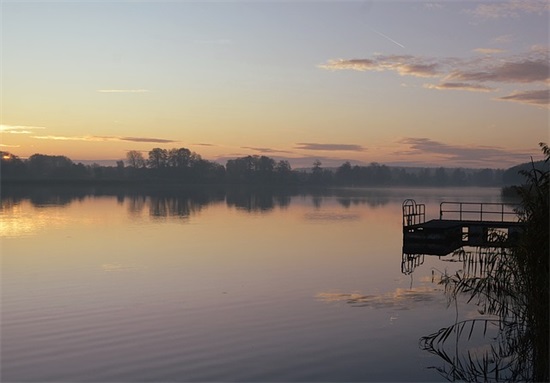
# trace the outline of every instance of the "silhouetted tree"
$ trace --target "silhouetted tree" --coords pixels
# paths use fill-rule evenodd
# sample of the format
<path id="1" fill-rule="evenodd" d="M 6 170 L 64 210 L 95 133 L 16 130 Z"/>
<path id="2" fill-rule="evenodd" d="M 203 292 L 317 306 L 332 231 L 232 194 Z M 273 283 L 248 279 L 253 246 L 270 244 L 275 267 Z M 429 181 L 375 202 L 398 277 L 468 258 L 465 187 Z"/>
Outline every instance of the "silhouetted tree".
<path id="1" fill-rule="evenodd" d="M 310 179 L 311 183 L 318 184 L 322 182 L 323 174 L 323 170 L 321 161 L 317 159 L 313 163 L 312 171 Z"/>
<path id="2" fill-rule="evenodd" d="M 30 175 L 36 178 L 50 178 L 61 179 L 80 178 L 86 176 L 85 171 L 83 173 L 83 168 L 76 165 L 67 157 L 58 155 L 50 156 L 52 155 L 32 154 L 26 162 Z"/>
<path id="3" fill-rule="evenodd" d="M 100 164 L 94 163 L 90 166 L 90 168 L 94 177 L 97 178 L 102 178 L 103 174 L 104 168 L 99 165 Z"/>
<path id="4" fill-rule="evenodd" d="M 273 172 L 275 165 L 275 161 L 272 159 L 266 156 L 260 156 L 257 160 L 257 168 L 256 170 L 263 174 L 269 174 Z"/>
<path id="5" fill-rule="evenodd" d="M 415 174 L 407 172 L 405 169 L 401 168 L 402 169 L 398 169 L 393 173 L 395 173 L 394 180 L 395 184 L 402 185 L 417 185 L 418 183 L 418 178 Z"/>
<path id="6" fill-rule="evenodd" d="M 150 151 L 149 150 L 147 164 L 150 168 L 157 169 L 165 168 L 167 165 L 168 157 L 168 153 L 166 149 L 156 148 L 155 148 Z"/>
<path id="7" fill-rule="evenodd" d="M 268 183 L 272 181 L 275 167 L 275 161 L 267 156 L 247 156 L 227 161 L 226 169 L 228 178 L 234 181 L 243 181 L 248 183 L 263 182 Z"/>
<path id="8" fill-rule="evenodd" d="M 421 184 L 426 185 L 434 184 L 433 183 L 433 179 L 431 174 L 431 170 L 428 168 L 422 168 L 420 171 L 418 178 Z"/>
<path id="9" fill-rule="evenodd" d="M 2 179 L 28 178 L 41 179 L 53 178 L 58 179 L 82 178 L 115 180 L 123 178 L 127 180 L 165 179 L 174 182 L 192 183 L 203 182 L 212 183 L 217 182 L 248 183 L 278 185 L 299 184 L 328 185 L 332 184 L 361 186 L 414 185 L 438 186 L 449 185 L 461 185 L 492 186 L 501 185 L 504 179 L 508 179 L 511 172 L 524 167 L 524 164 L 505 171 L 497 169 L 486 169 L 474 170 L 470 169 L 394 168 L 374 162 L 367 166 L 352 165 L 347 161 L 335 170 L 323 169 L 321 161 L 315 159 L 311 171 L 292 171 L 289 161 L 278 161 L 266 156 L 248 156 L 229 160 L 225 166 L 202 159 L 200 155 L 185 148 L 162 149 L 155 148 L 148 152 L 148 159 L 141 152 L 133 149 L 126 154 L 126 169 L 123 161 L 117 161 L 116 167 L 108 166 L 74 164 L 70 159 L 64 156 L 54 156 L 35 154 L 27 160 L 21 160 L 7 152 L 2 160 Z M 539 167 L 539 162 L 535 162 L 535 166 Z"/>
<path id="10" fill-rule="evenodd" d="M 447 185 L 448 181 L 447 175 L 445 169 L 442 167 L 440 167 L 436 169 L 434 177 L 435 185 L 439 186 L 443 186 Z"/>
<path id="11" fill-rule="evenodd" d="M 335 176 L 338 183 L 348 185 L 352 185 L 354 180 L 353 179 L 353 170 L 351 165 L 349 161 L 347 161 L 339 167 L 337 168 Z"/>
<path id="12" fill-rule="evenodd" d="M 192 158 L 192 154 L 190 150 L 186 148 L 175 148 L 168 151 L 167 165 L 170 167 L 181 168 L 186 168 L 190 167 Z"/>
<path id="13" fill-rule="evenodd" d="M 15 178 L 19 178 L 25 175 L 26 169 L 24 162 L 16 156 L 8 152 L 0 151 L 0 161 L 1 159 L 0 168 L 0 175 L 2 179 Z"/>
<path id="14" fill-rule="evenodd" d="M 290 163 L 288 161 L 284 160 L 280 160 L 275 166 L 274 170 L 275 176 L 278 182 L 282 184 L 287 184 L 293 181 L 292 178 L 293 178 L 293 174 Z"/>
<path id="15" fill-rule="evenodd" d="M 467 184 L 467 178 L 466 174 L 464 170 L 460 168 L 458 168 L 453 171 L 450 182 L 451 183 L 455 185 L 463 186 Z"/>
<path id="16" fill-rule="evenodd" d="M 138 151 L 134 150 L 131 150 L 127 152 L 126 156 L 129 167 L 130 166 L 134 168 L 141 168 L 145 167 L 146 163 L 142 153 Z"/>
<path id="17" fill-rule="evenodd" d="M 376 169 L 376 175 L 377 183 L 381 185 L 387 185 L 391 183 L 391 172 L 387 165 L 378 165 Z"/>
<path id="18" fill-rule="evenodd" d="M 496 183 L 494 177 L 494 173 L 493 169 L 482 169 L 474 173 L 473 177 L 476 184 L 476 185 L 483 186 L 488 186 L 495 185 Z"/>
<path id="19" fill-rule="evenodd" d="M 228 160 L 226 164 L 226 173 L 229 180 L 234 181 L 239 181 L 243 182 L 248 181 L 250 177 L 249 175 L 252 171 L 250 162 L 251 156 L 246 157 L 238 158 L 229 160 Z"/>
<path id="20" fill-rule="evenodd" d="M 117 176 L 120 178 L 124 177 L 124 161 L 120 160 L 116 162 Z"/>
<path id="21" fill-rule="evenodd" d="M 309 178 L 309 182 L 315 185 L 326 185 L 331 184 L 334 180 L 333 173 L 331 170 L 322 168 L 322 164 L 320 160 L 316 160 L 313 164 L 312 172 Z"/>
<path id="22" fill-rule="evenodd" d="M 218 182 L 222 182 L 225 177 L 225 169 L 223 165 L 217 163 L 202 159 L 201 159 L 199 155 L 199 159 L 193 159 L 191 165 L 191 174 L 192 180 L 204 182 L 209 183 Z"/>

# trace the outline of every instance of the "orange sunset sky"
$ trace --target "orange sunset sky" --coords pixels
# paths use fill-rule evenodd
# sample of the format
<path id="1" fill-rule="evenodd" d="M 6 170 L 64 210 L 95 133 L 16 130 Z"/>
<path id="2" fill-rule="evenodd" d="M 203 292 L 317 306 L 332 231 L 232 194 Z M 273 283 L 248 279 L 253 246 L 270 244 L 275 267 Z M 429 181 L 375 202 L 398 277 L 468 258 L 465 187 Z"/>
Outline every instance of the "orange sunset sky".
<path id="1" fill-rule="evenodd" d="M 309 166 L 318 158 L 326 166 L 336 166 L 349 159 L 354 165 L 371 163 L 503 168 L 539 157 L 538 141 L 549 142 L 549 1 L 456 2 L 388 1 L 232 1 L 226 2 L 158 1 L 27 2 L 1 1 L 1 36 L 1 149 L 24 158 L 36 153 L 65 155 L 74 160 L 123 160 L 128 150 L 148 151 L 154 148 L 186 147 L 210 160 L 224 162 L 230 158 L 255 154 L 290 160 L 292 166 Z"/>

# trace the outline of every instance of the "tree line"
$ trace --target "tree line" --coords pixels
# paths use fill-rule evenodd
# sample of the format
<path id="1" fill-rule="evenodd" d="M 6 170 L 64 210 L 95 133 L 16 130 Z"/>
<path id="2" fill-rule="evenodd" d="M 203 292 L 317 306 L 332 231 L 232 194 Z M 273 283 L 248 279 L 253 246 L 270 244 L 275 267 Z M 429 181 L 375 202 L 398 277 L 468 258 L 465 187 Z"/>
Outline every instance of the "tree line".
<path id="1" fill-rule="evenodd" d="M 506 180 L 509 172 L 500 169 L 422 168 L 392 167 L 377 163 L 372 163 L 367 166 L 356 165 L 346 162 L 336 168 L 325 168 L 319 160 L 314 161 L 310 169 L 293 169 L 287 160 L 278 161 L 266 156 L 251 155 L 228 160 L 225 166 L 215 162 L 204 159 L 198 154 L 186 148 L 176 148 L 170 149 L 154 148 L 146 154 L 135 150 L 128 151 L 125 160 L 116 161 L 116 166 L 86 165 L 74 162 L 66 156 L 35 154 L 24 160 L 8 152 L 1 152 L 1 177 L 3 181 L 27 180 L 102 181 L 156 181 L 193 184 L 252 184 L 275 185 L 360 186 L 501 186 Z"/>

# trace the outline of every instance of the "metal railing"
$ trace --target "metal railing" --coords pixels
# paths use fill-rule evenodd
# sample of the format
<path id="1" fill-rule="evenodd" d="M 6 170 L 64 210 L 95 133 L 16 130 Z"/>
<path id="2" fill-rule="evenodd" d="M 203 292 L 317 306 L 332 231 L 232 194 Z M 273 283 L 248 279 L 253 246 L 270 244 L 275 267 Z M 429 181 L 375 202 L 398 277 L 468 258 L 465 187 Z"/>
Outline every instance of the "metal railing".
<path id="1" fill-rule="evenodd" d="M 412 199 L 408 199 L 403 202 L 402 206 L 403 216 L 403 227 L 424 223 L 425 221 L 425 204 L 418 204 Z"/>
<path id="2" fill-rule="evenodd" d="M 458 220 L 483 221 L 510 222 L 517 222 L 519 219 L 518 215 L 515 209 L 520 205 L 515 204 L 495 203 L 458 202 L 440 202 L 440 220 L 444 218 L 444 213 L 453 213 L 458 215 Z M 457 219 L 455 218 L 446 218 L 449 219 Z"/>

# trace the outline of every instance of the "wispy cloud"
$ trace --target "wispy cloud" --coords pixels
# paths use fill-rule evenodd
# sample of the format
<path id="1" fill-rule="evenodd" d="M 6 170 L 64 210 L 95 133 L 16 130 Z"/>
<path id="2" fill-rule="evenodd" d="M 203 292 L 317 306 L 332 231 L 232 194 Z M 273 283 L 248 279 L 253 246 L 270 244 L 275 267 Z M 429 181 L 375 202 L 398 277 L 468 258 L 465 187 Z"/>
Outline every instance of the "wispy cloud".
<path id="1" fill-rule="evenodd" d="M 90 142 L 113 141 L 127 141 L 134 142 L 157 143 L 174 143 L 179 141 L 173 140 L 156 138 L 142 137 L 130 137 L 108 136 L 66 136 L 48 135 L 43 136 L 31 136 L 34 138 L 44 140 L 71 141 L 86 141 Z"/>
<path id="2" fill-rule="evenodd" d="M 493 54 L 497 54 L 506 52 L 505 50 L 497 48 L 477 48 L 473 50 L 473 51 L 477 53 L 490 55 Z"/>
<path id="3" fill-rule="evenodd" d="M 0 133 L 19 134 L 31 134 L 36 130 L 41 130 L 46 129 L 45 127 L 31 126 L 9 125 L 0 125 Z"/>
<path id="4" fill-rule="evenodd" d="M 96 91 L 102 93 L 146 93 L 150 92 L 150 90 L 144 89 L 100 89 Z"/>
<path id="5" fill-rule="evenodd" d="M 550 10 L 550 3 L 545 0 L 513 0 L 509 1 L 502 1 L 478 4 L 474 9 L 465 11 L 478 18 L 486 19 L 517 18 L 524 14 L 532 14 L 543 15 Z"/>
<path id="6" fill-rule="evenodd" d="M 469 70 L 455 69 L 446 77 L 451 80 L 462 81 L 492 82 L 519 83 L 548 82 L 550 78 L 550 65 L 548 62 L 548 57 L 542 58 L 532 59 L 524 59 L 500 63 L 498 65 L 482 66 L 473 70 Z"/>
<path id="7" fill-rule="evenodd" d="M 395 71 L 401 75 L 409 75 L 419 77 L 439 77 L 456 80 L 481 82 L 485 81 L 518 83 L 545 82 L 550 79 L 548 59 L 548 51 L 538 47 L 525 54 L 520 56 L 505 58 L 495 65 L 493 60 L 478 58 L 467 60 L 462 60 L 455 58 L 430 58 L 408 55 L 400 55 L 378 56 L 370 59 L 330 60 L 325 64 L 319 65 L 321 69 L 334 70 L 379 71 Z"/>
<path id="8" fill-rule="evenodd" d="M 457 163 L 473 165 L 477 165 L 484 164 L 488 162 L 505 164 L 516 163 L 528 160 L 530 155 L 528 151 L 517 150 L 513 151 L 495 146 L 482 146 L 470 145 L 466 146 L 458 145 L 454 145 L 436 141 L 428 138 L 405 138 L 398 142 L 407 146 L 409 150 L 401 150 L 395 153 L 408 156 L 429 155 L 434 155 L 438 156 L 442 159 L 451 161 L 456 164 Z"/>
<path id="9" fill-rule="evenodd" d="M 85 136 L 67 136 L 49 135 L 45 135 L 43 136 L 32 136 L 32 138 L 43 140 L 66 141 L 109 141 L 109 139 L 105 137 Z"/>
<path id="10" fill-rule="evenodd" d="M 515 92 L 507 96 L 497 98 L 497 100 L 508 101 L 513 101 L 528 104 L 540 106 L 550 107 L 550 90 L 546 89 L 547 90 L 535 90 L 521 91 Z"/>
<path id="11" fill-rule="evenodd" d="M 141 142 L 158 143 L 173 143 L 178 142 L 178 141 L 167 139 L 152 138 L 142 137 L 117 137 L 118 140 L 123 141 Z"/>
<path id="12" fill-rule="evenodd" d="M 481 92 L 498 91 L 496 84 L 515 84 L 519 85 L 534 84 L 550 84 L 549 48 L 545 46 L 534 46 L 528 51 L 520 55 L 512 55 L 502 57 L 497 61 L 489 54 L 463 59 L 453 57 L 431 58 L 408 55 L 379 55 L 371 58 L 343 60 L 331 60 L 318 67 L 328 70 L 347 70 L 380 72 L 381 71 L 393 71 L 403 76 L 439 78 L 440 84 L 424 84 L 425 88 L 441 90 L 459 90 Z M 479 48 L 475 51 L 482 53 L 505 53 L 498 49 Z M 518 97 L 511 97 L 505 100 L 521 102 L 528 104 L 538 104 L 534 102 L 528 102 Z"/>
<path id="13" fill-rule="evenodd" d="M 444 8 L 443 4 L 436 2 L 425 2 L 427 3 L 423 3 L 424 7 L 424 8 L 432 10 L 437 10 L 442 9 Z"/>
<path id="14" fill-rule="evenodd" d="M 365 151 L 366 149 L 359 145 L 351 144 L 331 144 L 309 143 L 297 143 L 295 147 L 297 149 L 305 150 L 328 151 Z"/>
<path id="15" fill-rule="evenodd" d="M 269 148 L 263 147 L 251 147 L 243 146 L 242 149 L 247 149 L 255 151 L 262 153 L 268 154 L 269 153 L 293 153 L 292 151 L 282 150 Z"/>
<path id="16" fill-rule="evenodd" d="M 407 55 L 380 55 L 370 59 L 344 59 L 330 60 L 325 64 L 318 65 L 320 68 L 330 70 L 345 70 L 368 71 L 394 71 L 402 75 L 409 75 L 417 77 L 435 77 L 439 75 L 441 64 L 432 59 L 417 56 Z"/>
<path id="17" fill-rule="evenodd" d="M 16 148 L 21 146 L 19 145 L 14 145 L 4 144 L 0 143 L 0 147 L 11 148 Z"/>
<path id="18" fill-rule="evenodd" d="M 441 90 L 464 90 L 468 91 L 487 92 L 493 91 L 496 89 L 486 86 L 482 85 L 478 85 L 466 83 L 445 82 L 438 84 L 425 84 L 424 86 L 425 88 Z"/>

